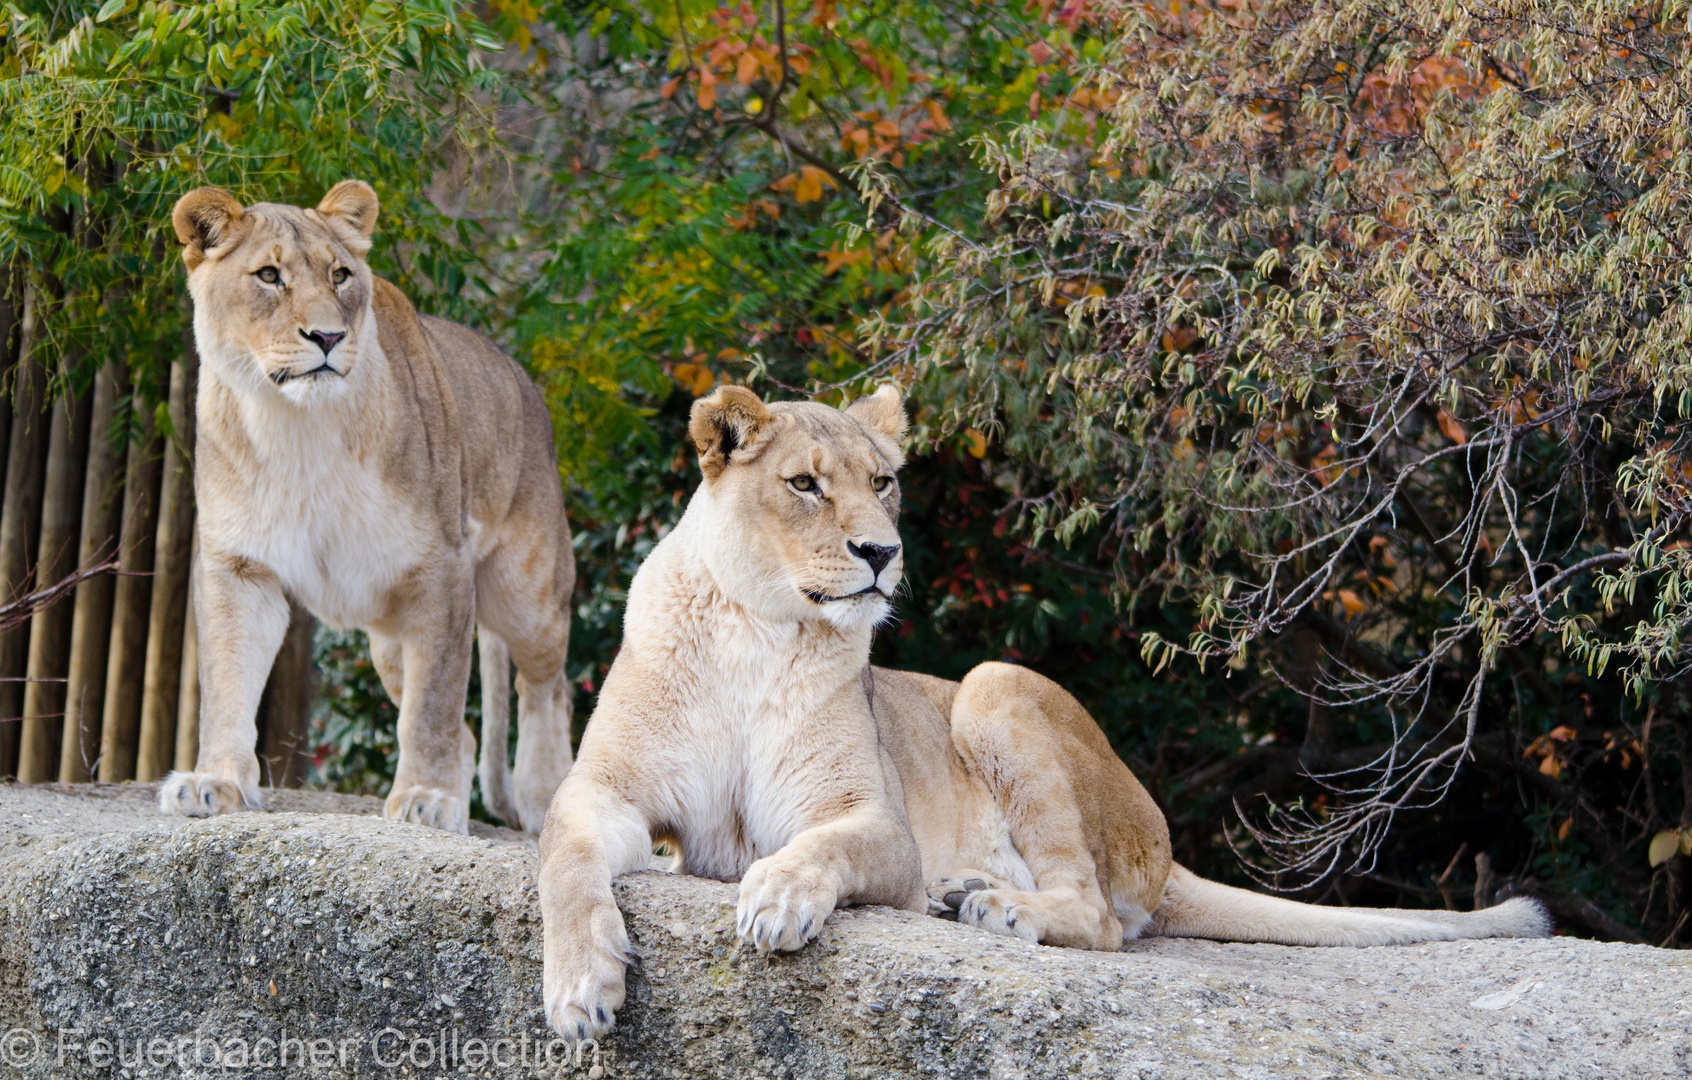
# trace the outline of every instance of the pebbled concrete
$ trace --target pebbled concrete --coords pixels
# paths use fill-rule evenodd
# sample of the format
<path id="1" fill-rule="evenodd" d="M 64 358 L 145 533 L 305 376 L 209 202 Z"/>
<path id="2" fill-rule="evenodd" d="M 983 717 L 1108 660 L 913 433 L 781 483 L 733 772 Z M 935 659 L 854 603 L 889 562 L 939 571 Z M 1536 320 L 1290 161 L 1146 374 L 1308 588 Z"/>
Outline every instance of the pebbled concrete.
<path id="1" fill-rule="evenodd" d="M 380 820 L 378 800 L 298 792 L 271 792 L 271 811 L 191 823 L 156 815 L 151 785 L 0 786 L 0 1078 L 577 1076 L 710 1078 L 979 1077 L 1279 1078 L 1370 1077 L 1648 1078 L 1692 1076 L 1692 954 L 1567 939 L 1446 943 L 1353 951 L 1151 939 L 1110 955 L 1036 947 L 944 921 L 874 908 L 837 912 L 819 941 L 796 955 L 764 957 L 740 947 L 732 934 L 733 886 L 654 872 L 629 876 L 616 889 L 643 957 L 616 1033 L 580 1056 L 548 1039 L 539 1005 L 540 941 L 532 840 L 494 828 L 463 838 Z"/>

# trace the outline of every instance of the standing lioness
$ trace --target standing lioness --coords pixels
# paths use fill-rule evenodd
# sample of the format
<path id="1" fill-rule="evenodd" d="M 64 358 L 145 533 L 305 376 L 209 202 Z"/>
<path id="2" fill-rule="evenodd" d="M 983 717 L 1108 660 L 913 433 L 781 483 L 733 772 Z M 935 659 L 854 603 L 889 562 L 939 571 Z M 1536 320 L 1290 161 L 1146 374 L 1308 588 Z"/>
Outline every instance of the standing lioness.
<path id="1" fill-rule="evenodd" d="M 465 832 L 476 745 L 463 717 L 474 627 L 480 631 L 485 713 L 481 779 L 488 807 L 509 823 L 537 832 L 551 796 L 570 765 L 570 687 L 564 670 L 574 566 L 548 409 L 521 367 L 478 334 L 451 322 L 419 315 L 399 290 L 374 276 L 364 260 L 379 212 L 375 192 L 360 181 L 343 181 L 313 209 L 266 203 L 243 207 L 221 189 L 201 188 L 182 198 L 173 214 L 195 306 L 195 337 L 201 359 L 195 480 L 200 548 L 193 590 L 202 682 L 200 751 L 195 771 L 168 776 L 159 796 L 162 811 L 199 816 L 259 806 L 255 711 L 288 621 L 288 595 L 329 625 L 367 629 L 376 670 L 398 709 L 400 755 L 386 816 Z M 508 678 L 512 658 L 518 667 L 519 741 L 514 781 L 507 791 Z"/>
<path id="2" fill-rule="evenodd" d="M 622 1002 L 629 941 L 610 886 L 612 877 L 647 865 L 655 838 L 677 846 L 689 873 L 739 881 L 738 934 L 761 949 L 799 949 L 839 904 L 874 903 L 945 914 L 986 930 L 1050 944 L 1109 950 L 1146 933 L 1299 944 L 1367 944 L 1546 933 L 1545 913 L 1525 898 L 1475 913 L 1323 908 L 1255 894 L 1201 879 L 1172 862 L 1166 820 L 1078 702 L 1050 680 L 1010 664 L 984 663 L 958 683 L 867 666 L 872 628 L 887 616 L 902 569 L 897 478 L 906 420 L 898 393 L 888 386 L 842 411 L 811 403 L 765 404 L 746 389 L 724 388 L 695 404 L 690 427 L 705 477 L 678 525 L 653 550 L 630 585 L 624 639 L 582 743 L 580 759 L 554 799 L 541 840 L 545 1012 L 559 1033 L 581 1039 L 605 1032 Z"/>

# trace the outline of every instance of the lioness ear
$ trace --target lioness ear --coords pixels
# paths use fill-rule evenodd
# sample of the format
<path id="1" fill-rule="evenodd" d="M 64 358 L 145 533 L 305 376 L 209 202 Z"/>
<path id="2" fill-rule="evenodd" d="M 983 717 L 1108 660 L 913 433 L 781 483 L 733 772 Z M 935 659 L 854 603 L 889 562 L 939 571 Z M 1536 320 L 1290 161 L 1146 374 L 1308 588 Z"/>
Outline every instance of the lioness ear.
<path id="1" fill-rule="evenodd" d="M 229 239 L 232 228 L 243 216 L 243 207 L 227 192 L 217 187 L 201 187 L 182 197 L 175 206 L 172 217 L 172 224 L 180 242 L 184 245 L 183 258 L 190 273 L 206 260 L 207 253 Z"/>
<path id="2" fill-rule="evenodd" d="M 693 403 L 688 431 L 699 453 L 702 471 L 708 480 L 715 479 L 728 465 L 732 454 L 738 449 L 747 446 L 770 421 L 770 415 L 759 397 L 743 387 L 727 385 Z"/>
<path id="3" fill-rule="evenodd" d="M 358 180 L 343 180 L 328 191 L 315 210 L 332 224 L 342 224 L 352 234 L 345 239 L 351 240 L 355 237 L 362 242 L 361 256 L 369 247 L 369 240 L 377 223 L 379 203 L 376 193 L 368 184 Z"/>
<path id="4" fill-rule="evenodd" d="M 873 394 L 854 401 L 845 410 L 847 414 L 891 440 L 895 448 L 900 446 L 908 430 L 908 421 L 905 413 L 902 393 L 895 384 L 887 383 L 879 387 Z"/>

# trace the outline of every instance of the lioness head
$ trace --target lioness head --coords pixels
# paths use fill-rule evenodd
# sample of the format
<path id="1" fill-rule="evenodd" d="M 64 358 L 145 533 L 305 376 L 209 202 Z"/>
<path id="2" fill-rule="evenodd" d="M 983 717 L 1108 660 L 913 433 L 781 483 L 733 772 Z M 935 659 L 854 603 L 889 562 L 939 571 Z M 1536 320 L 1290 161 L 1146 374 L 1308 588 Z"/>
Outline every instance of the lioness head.
<path id="1" fill-rule="evenodd" d="M 367 336 L 375 337 L 374 319 L 367 319 L 373 279 L 364 259 L 378 215 L 377 197 L 369 185 L 348 179 L 331 189 L 314 210 L 264 202 L 244 207 L 222 189 L 206 187 L 188 193 L 175 206 L 172 223 L 181 242 L 196 310 L 195 327 L 202 358 L 225 378 L 260 394 L 274 394 L 300 405 L 341 395 Z"/>
<path id="2" fill-rule="evenodd" d="M 705 498 L 709 516 L 704 556 L 709 568 L 736 601 L 773 619 L 822 619 L 842 628 L 871 626 L 891 613 L 891 598 L 902 577 L 902 547 L 896 524 L 901 500 L 896 473 L 904 461 L 900 446 L 907 424 L 899 390 L 890 384 L 840 410 L 812 402 L 765 403 L 745 388 L 726 386 L 694 403 L 689 431 L 698 451 L 705 482 L 695 499 Z"/>

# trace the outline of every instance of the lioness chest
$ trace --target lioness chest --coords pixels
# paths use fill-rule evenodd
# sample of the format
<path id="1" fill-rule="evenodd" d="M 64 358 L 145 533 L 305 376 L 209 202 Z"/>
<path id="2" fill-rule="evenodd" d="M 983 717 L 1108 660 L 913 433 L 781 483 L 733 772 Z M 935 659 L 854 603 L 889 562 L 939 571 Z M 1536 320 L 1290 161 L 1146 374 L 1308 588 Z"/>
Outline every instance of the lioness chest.
<path id="1" fill-rule="evenodd" d="M 728 626 L 712 627 L 701 650 L 704 666 L 677 675 L 668 690 L 675 702 L 674 723 L 662 756 L 671 763 L 660 780 L 658 797 L 666 818 L 665 829 L 681 845 L 688 873 L 723 880 L 738 880 L 752 863 L 783 848 L 800 830 L 839 814 L 842 804 L 859 797 L 865 767 L 874 754 L 874 730 L 842 705 L 838 663 L 821 663 L 790 628 Z"/>
<path id="2" fill-rule="evenodd" d="M 315 453 L 289 453 L 270 459 L 243 473 L 219 469 L 213 490 L 200 500 L 202 541 L 226 553 L 264 565 L 277 574 L 286 590 L 321 620 L 335 627 L 373 627 L 393 615 L 394 589 L 428 560 L 450 556 L 442 550 L 441 531 L 425 509 L 387 482 L 376 465 L 337 454 L 332 437 Z"/>

